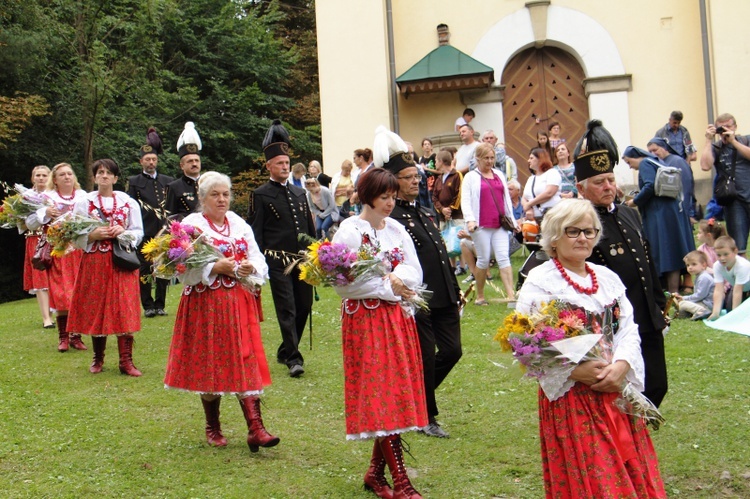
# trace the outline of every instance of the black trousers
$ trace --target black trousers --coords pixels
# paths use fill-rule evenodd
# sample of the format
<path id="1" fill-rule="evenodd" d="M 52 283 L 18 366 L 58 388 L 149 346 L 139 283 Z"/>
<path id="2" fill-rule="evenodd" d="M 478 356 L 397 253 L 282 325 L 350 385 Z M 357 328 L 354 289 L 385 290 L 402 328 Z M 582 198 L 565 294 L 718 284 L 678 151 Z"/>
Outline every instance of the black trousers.
<path id="1" fill-rule="evenodd" d="M 152 282 L 145 282 L 147 277 L 151 274 L 151 262 L 146 260 L 141 251 L 143 243 L 138 248 L 138 257 L 141 263 L 139 271 L 140 278 L 139 282 L 141 303 L 144 310 L 155 309 L 165 309 L 165 302 L 169 280 L 161 279 L 155 279 L 155 298 L 152 298 Z"/>
<path id="2" fill-rule="evenodd" d="M 439 413 L 436 402 L 435 391 L 447 376 L 462 356 L 460 321 L 458 306 L 447 307 L 430 309 L 429 313 L 421 312 L 417 313 L 415 317 L 420 344 L 423 367 L 427 410 L 429 417 L 435 417 Z"/>
<path id="3" fill-rule="evenodd" d="M 645 369 L 645 389 L 643 393 L 647 397 L 658 407 L 665 397 L 668 390 L 667 370 L 664 346 L 664 338 L 661 331 L 640 331 L 641 341 L 641 348 Z"/>
<path id="4" fill-rule="evenodd" d="M 299 279 L 299 271 L 296 267 L 289 275 L 284 275 L 284 267 L 269 267 L 269 274 L 270 285 L 276 313 L 282 337 L 282 342 L 277 351 L 277 359 L 291 367 L 296 364 L 303 365 L 304 361 L 298 347 L 303 334 L 308 317 L 311 311 L 313 298 L 312 287 Z"/>

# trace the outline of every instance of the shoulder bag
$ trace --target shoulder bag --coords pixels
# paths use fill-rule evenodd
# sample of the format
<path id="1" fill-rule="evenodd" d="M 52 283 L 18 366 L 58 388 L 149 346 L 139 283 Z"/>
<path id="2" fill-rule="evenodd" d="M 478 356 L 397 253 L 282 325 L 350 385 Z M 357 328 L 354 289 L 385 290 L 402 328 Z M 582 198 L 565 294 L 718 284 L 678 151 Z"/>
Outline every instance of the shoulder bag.
<path id="1" fill-rule="evenodd" d="M 498 212 L 500 218 L 500 222 L 501 228 L 505 229 L 506 231 L 515 232 L 516 228 L 515 224 L 512 218 L 507 215 L 505 211 L 501 211 L 492 186 L 487 179 L 478 172 L 477 172 L 482 180 L 487 183 L 490 188 L 490 192 L 494 203 Z"/>
<path id="2" fill-rule="evenodd" d="M 129 244 L 124 244 L 116 238 L 113 238 L 112 243 L 112 256 L 114 265 L 126 271 L 133 271 L 140 268 L 140 261 L 135 249 Z M 96 208 L 103 220 L 108 221 L 100 207 Z"/>
<path id="3" fill-rule="evenodd" d="M 51 246 L 46 238 L 46 237 L 43 233 L 40 237 L 31 260 L 31 264 L 35 269 L 44 271 L 49 269 L 52 265 Z"/>

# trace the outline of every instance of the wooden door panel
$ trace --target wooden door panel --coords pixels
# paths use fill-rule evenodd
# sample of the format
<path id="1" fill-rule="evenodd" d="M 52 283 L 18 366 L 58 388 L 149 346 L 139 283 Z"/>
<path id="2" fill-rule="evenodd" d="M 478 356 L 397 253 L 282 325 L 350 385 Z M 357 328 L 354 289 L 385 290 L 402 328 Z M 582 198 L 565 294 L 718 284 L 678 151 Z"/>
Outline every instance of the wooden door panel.
<path id="1" fill-rule="evenodd" d="M 545 47 L 541 49 L 529 49 L 520 53 L 510 61 L 503 72 L 502 83 L 506 86 L 503 104 L 506 151 L 519 165 L 519 180 L 522 186 L 529 175 L 527 164 L 528 152 L 536 143 L 536 134 L 538 130 L 546 131 L 550 121 L 557 121 L 561 124 L 562 136 L 570 145 L 571 151 L 583 132 L 588 118 L 588 108 L 583 86 L 584 73 L 576 59 L 568 53 L 555 47 Z"/>

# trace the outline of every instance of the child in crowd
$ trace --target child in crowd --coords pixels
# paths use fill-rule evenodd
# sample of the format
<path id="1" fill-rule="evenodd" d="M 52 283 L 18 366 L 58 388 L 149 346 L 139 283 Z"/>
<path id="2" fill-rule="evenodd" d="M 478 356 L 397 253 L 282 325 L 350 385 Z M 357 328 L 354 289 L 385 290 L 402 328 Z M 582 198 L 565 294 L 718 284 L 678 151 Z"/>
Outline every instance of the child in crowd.
<path id="1" fill-rule="evenodd" d="M 719 318 L 723 303 L 728 312 L 739 306 L 744 299 L 750 294 L 750 262 L 739 255 L 735 241 L 730 236 L 721 236 L 715 242 L 714 246 L 718 260 L 714 265 L 714 280 L 715 284 L 713 302 L 713 310 L 707 320 L 713 320 Z M 724 284 L 726 280 L 732 287 L 725 304 L 725 291 Z"/>
<path id="2" fill-rule="evenodd" d="M 698 241 L 704 243 L 696 249 L 705 253 L 708 259 L 708 272 L 713 275 L 713 266 L 717 259 L 714 247 L 715 242 L 719 237 L 728 235 L 727 234 L 725 227 L 718 221 L 713 218 L 701 220 L 699 223 L 699 228 L 697 237 Z"/>
<path id="3" fill-rule="evenodd" d="M 675 293 L 675 298 L 678 303 L 679 309 L 678 318 L 684 318 L 689 317 L 693 320 L 698 320 L 703 319 L 709 316 L 713 310 L 714 280 L 707 270 L 708 264 L 708 259 L 705 253 L 696 249 L 687 254 L 683 259 L 686 264 L 688 272 L 694 276 L 694 291 L 691 295 L 681 296 Z"/>

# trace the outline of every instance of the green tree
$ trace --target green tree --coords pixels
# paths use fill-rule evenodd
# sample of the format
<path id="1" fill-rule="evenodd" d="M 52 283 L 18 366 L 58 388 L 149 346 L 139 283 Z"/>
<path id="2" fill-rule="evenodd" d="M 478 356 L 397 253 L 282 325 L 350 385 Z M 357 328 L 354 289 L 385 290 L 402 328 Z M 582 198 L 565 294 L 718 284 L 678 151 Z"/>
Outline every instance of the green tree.
<path id="1" fill-rule="evenodd" d="M 0 96 L 0 148 L 7 148 L 8 142 L 12 142 L 17 140 L 17 136 L 30 124 L 33 117 L 42 116 L 48 114 L 48 106 L 44 98 L 37 95 L 25 95 L 17 93 L 15 97 L 10 97 Z"/>

